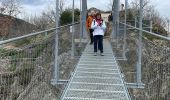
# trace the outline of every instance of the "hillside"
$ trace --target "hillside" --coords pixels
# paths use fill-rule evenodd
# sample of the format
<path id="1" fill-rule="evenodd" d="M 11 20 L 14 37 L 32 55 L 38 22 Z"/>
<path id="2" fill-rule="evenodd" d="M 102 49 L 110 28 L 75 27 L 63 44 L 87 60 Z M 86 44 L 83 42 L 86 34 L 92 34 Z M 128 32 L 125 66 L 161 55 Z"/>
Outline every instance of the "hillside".
<path id="1" fill-rule="evenodd" d="M 31 32 L 36 29 L 36 26 L 27 22 L 25 22 L 25 21 L 14 17 L 1 14 L 0 15 L 0 36 L 2 40 L 2 38 L 5 39 L 15 37 L 23 35 Z"/>

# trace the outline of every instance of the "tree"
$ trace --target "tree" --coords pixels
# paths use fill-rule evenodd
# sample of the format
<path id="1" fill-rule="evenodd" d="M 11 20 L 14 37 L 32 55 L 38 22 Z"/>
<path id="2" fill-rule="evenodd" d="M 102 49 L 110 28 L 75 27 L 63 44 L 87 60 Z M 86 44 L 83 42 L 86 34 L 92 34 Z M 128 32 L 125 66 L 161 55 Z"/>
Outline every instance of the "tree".
<path id="1" fill-rule="evenodd" d="M 131 3 L 131 9 L 134 15 L 134 16 L 139 15 L 140 4 L 140 0 L 133 0 Z M 149 8 L 150 10 L 150 6 L 149 3 L 150 5 L 150 0 L 143 0 L 143 13 L 145 17 L 146 13 L 148 13 Z"/>
<path id="2" fill-rule="evenodd" d="M 48 5 L 48 9 L 42 12 L 42 16 L 37 17 L 39 18 L 35 17 L 33 18 L 32 16 L 32 19 L 34 19 L 33 22 L 35 24 L 41 29 L 44 29 L 46 25 L 46 28 L 50 27 L 54 27 L 55 25 L 55 15 L 56 17 L 55 4 L 54 6 Z M 59 11 L 60 15 L 64 12 L 64 8 L 66 3 L 66 0 L 59 0 L 59 7 L 60 13 Z M 43 21 L 44 19 L 44 23 Z"/>
<path id="3" fill-rule="evenodd" d="M 6 14 L 7 15 L 16 17 L 20 12 L 21 14 L 21 9 L 20 0 L 0 0 L 1 4 L 1 8 L 0 6 L 1 12 L 2 14 Z"/>
<path id="4" fill-rule="evenodd" d="M 167 34 L 170 35 L 170 19 L 169 18 L 165 18 L 165 21 L 167 30 Z"/>
<path id="5" fill-rule="evenodd" d="M 59 2 L 60 6 L 59 4 L 60 12 L 61 14 L 64 10 L 64 7 L 66 3 L 66 0 L 60 0 L 60 4 Z"/>
<path id="6" fill-rule="evenodd" d="M 67 9 L 61 14 L 60 19 L 60 23 L 61 25 L 68 24 L 72 22 L 72 10 L 71 9 Z M 80 12 L 79 9 L 75 9 L 75 21 L 79 21 Z"/>
<path id="7" fill-rule="evenodd" d="M 42 12 L 42 16 L 46 17 L 50 23 L 55 23 L 55 11 L 53 10 L 49 10 L 45 12 L 45 11 Z"/>
<path id="8" fill-rule="evenodd" d="M 160 16 L 159 12 L 157 11 L 153 5 L 151 5 L 150 0 L 144 0 L 143 9 L 143 19 L 148 21 L 144 21 L 148 23 L 149 23 L 149 20 L 152 20 L 153 22 L 153 32 L 158 33 L 162 35 L 167 35 L 167 31 L 164 29 L 167 27 L 166 23 L 166 19 Z M 136 17 L 140 18 L 139 17 L 140 1 L 141 0 L 133 0 L 131 3 L 128 13 L 131 15 L 127 18 L 132 18 L 134 19 Z"/>

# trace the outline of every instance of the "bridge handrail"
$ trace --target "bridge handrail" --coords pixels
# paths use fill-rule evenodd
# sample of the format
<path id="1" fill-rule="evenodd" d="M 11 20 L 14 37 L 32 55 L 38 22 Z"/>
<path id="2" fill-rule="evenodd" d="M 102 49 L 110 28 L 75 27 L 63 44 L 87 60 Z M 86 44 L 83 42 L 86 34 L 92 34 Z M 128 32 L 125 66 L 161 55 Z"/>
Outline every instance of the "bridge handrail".
<path id="1" fill-rule="evenodd" d="M 143 23 L 142 22 L 143 26 L 150 28 L 150 25 L 148 25 Z M 127 22 L 135 22 L 135 20 L 127 20 Z M 125 20 L 120 20 L 120 22 L 123 22 Z M 139 23 L 139 21 L 136 21 L 136 23 Z"/>
<path id="2" fill-rule="evenodd" d="M 0 40 L 0 45 L 14 41 L 18 40 L 29 37 L 33 36 L 47 32 L 51 31 L 65 27 L 71 26 L 74 25 L 79 24 L 79 22 L 77 22 L 73 24 L 69 24 L 57 27 L 58 28 L 53 28 L 46 30 L 33 33 L 32 33 L 25 35 L 13 38 L 1 41 Z"/>
<path id="3" fill-rule="evenodd" d="M 135 29 L 138 30 L 142 31 L 143 32 L 148 33 L 148 34 L 156 36 L 164 39 L 170 41 L 170 38 L 169 38 L 165 36 L 160 35 L 155 33 L 144 30 L 141 29 L 130 25 L 126 24 L 122 22 L 119 22 L 122 24 Z"/>

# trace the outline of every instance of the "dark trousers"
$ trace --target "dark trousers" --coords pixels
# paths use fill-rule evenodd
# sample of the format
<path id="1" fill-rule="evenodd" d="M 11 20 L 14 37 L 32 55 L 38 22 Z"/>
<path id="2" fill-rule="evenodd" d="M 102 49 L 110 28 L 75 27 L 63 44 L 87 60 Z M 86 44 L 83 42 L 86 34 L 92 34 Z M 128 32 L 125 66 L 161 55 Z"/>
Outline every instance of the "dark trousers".
<path id="1" fill-rule="evenodd" d="M 98 48 L 102 54 L 103 52 L 103 35 L 97 35 L 95 36 L 94 37 L 94 52 L 97 52 Z"/>
<path id="2" fill-rule="evenodd" d="M 90 38 L 91 42 L 89 43 L 93 43 L 93 32 L 94 30 L 93 29 L 89 29 L 90 34 Z"/>

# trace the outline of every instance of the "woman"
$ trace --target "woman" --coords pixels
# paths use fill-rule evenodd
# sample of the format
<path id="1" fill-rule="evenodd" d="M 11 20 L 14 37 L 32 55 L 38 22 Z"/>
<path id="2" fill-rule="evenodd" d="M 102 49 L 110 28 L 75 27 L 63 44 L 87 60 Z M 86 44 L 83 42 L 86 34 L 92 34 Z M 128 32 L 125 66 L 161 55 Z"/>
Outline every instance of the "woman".
<path id="1" fill-rule="evenodd" d="M 100 13 L 97 13 L 96 16 L 91 25 L 91 28 L 95 30 L 93 32 L 94 46 L 94 56 L 97 56 L 97 52 L 98 48 L 100 51 L 100 55 L 103 56 L 104 56 L 103 53 L 103 37 L 105 32 L 103 31 L 106 29 L 106 25 L 104 21 L 102 20 L 101 15 Z"/>
<path id="2" fill-rule="evenodd" d="M 90 44 L 93 44 L 93 31 L 95 30 L 91 29 L 91 25 L 93 20 L 95 17 L 95 11 L 91 11 L 91 15 L 89 16 L 88 17 L 86 23 L 87 30 L 88 30 L 90 34 L 90 38 L 91 40 Z"/>

